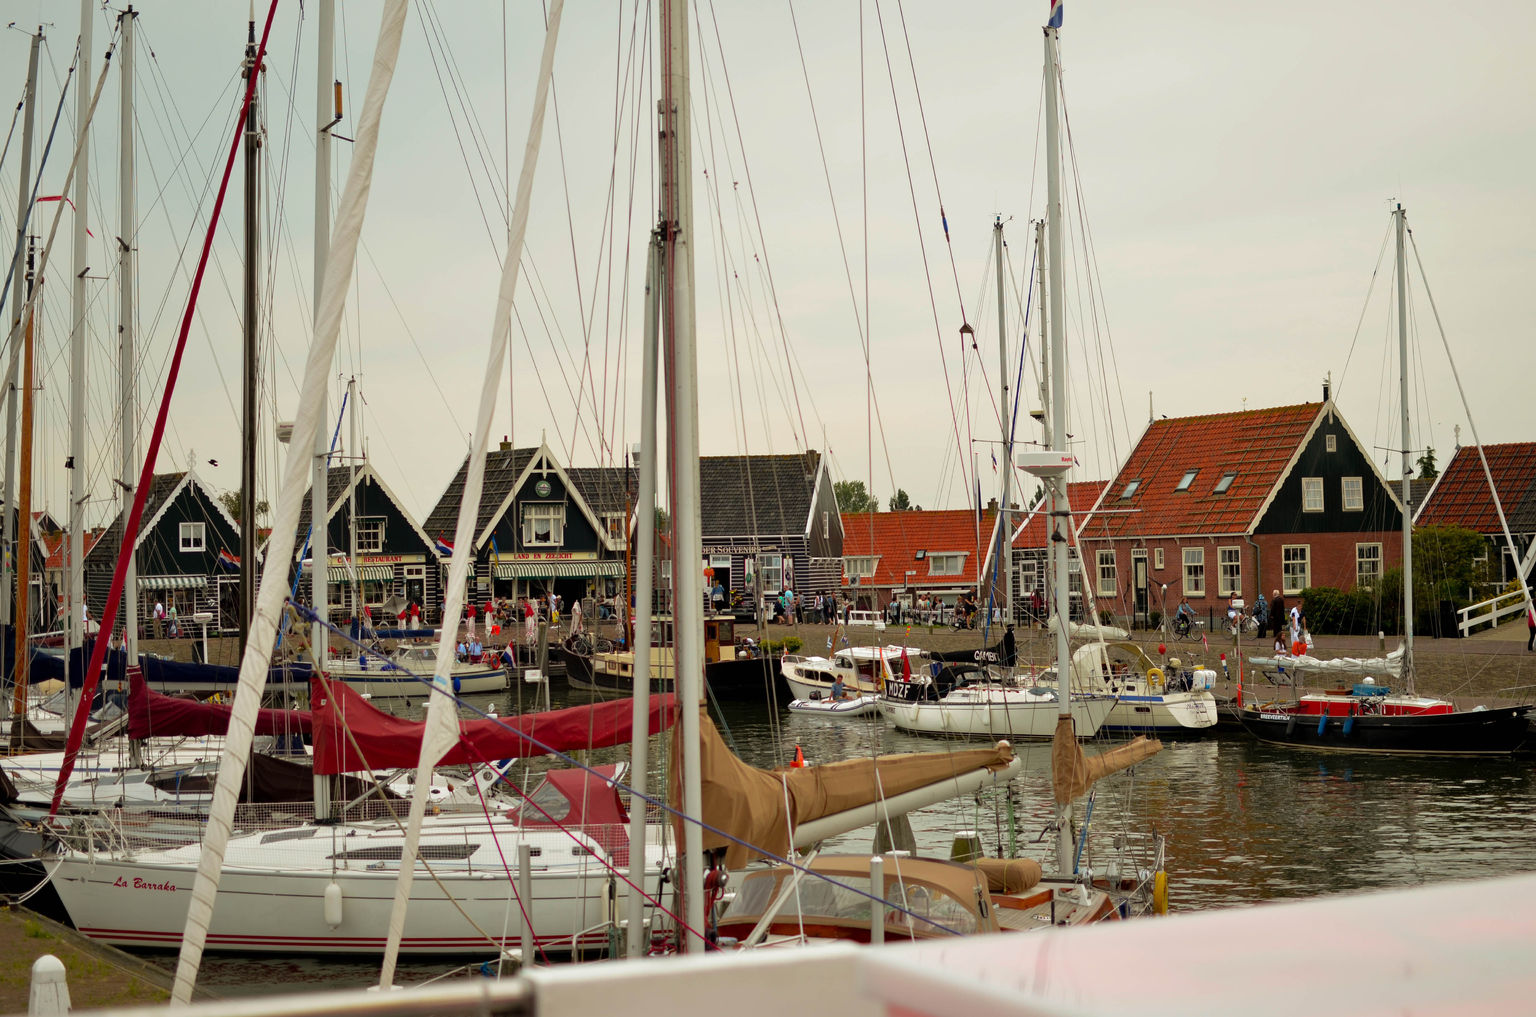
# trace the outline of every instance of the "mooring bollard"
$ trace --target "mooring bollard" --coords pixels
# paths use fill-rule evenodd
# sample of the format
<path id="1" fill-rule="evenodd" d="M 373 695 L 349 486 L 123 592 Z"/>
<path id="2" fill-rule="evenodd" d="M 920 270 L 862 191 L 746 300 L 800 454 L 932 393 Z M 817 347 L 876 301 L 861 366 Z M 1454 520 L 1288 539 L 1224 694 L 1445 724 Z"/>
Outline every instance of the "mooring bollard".
<path id="1" fill-rule="evenodd" d="M 55 955 L 45 954 L 37 959 L 32 966 L 28 1013 L 34 1015 L 66 1015 L 70 1009 L 70 1000 L 65 966 Z"/>

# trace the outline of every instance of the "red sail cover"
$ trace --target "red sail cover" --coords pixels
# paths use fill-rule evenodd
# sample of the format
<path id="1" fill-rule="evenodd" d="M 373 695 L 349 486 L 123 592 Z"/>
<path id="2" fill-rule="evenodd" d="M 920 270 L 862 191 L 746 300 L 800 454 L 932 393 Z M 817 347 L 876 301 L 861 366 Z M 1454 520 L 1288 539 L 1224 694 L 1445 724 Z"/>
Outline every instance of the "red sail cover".
<path id="1" fill-rule="evenodd" d="M 129 680 L 129 738 L 142 739 L 154 736 L 198 736 L 227 734 L 232 706 L 176 698 L 158 693 L 149 688 L 137 666 L 127 668 Z M 311 715 L 308 711 L 263 709 L 258 712 L 255 728 L 256 735 L 310 734 L 311 730 Z"/>
<path id="2" fill-rule="evenodd" d="M 631 740 L 633 704 L 628 700 L 616 700 L 532 714 L 492 719 L 460 720 L 458 742 L 438 761 L 438 765 L 470 764 L 561 751 L 612 746 Z M 390 716 L 371 706 L 361 695 L 341 682 L 330 682 L 327 690 L 317 678 L 311 680 L 314 721 L 314 773 L 322 775 L 398 767 L 417 766 L 425 722 Z M 672 724 L 675 717 L 674 696 L 667 694 L 650 697 L 649 731 L 652 735 Z"/>

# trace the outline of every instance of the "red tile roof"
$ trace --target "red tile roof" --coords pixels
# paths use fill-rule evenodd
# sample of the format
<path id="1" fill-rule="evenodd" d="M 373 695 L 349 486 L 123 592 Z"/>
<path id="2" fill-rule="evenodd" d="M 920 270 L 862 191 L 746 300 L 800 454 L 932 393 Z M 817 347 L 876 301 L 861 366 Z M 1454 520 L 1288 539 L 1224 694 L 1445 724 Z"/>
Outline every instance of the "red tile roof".
<path id="1" fill-rule="evenodd" d="M 1459 449 L 1438 479 L 1415 522 L 1417 526 L 1454 524 L 1491 536 L 1502 532 L 1476 445 Z M 1483 449 L 1507 518 L 1516 532 L 1525 530 L 1516 520 L 1517 510 L 1536 497 L 1536 442 L 1485 444 Z"/>
<path id="2" fill-rule="evenodd" d="M 1092 517 L 1083 533 L 1094 538 L 1112 537 L 1246 533 L 1325 404 L 1309 403 L 1290 406 L 1153 421 L 1106 492 L 1101 509 L 1134 511 L 1101 511 Z M 1218 494 L 1213 490 L 1228 472 L 1235 475 L 1226 491 Z M 1176 490 L 1188 472 L 1197 471 L 1188 491 Z M 1132 481 L 1140 481 L 1129 499 L 1121 496 Z"/>
<path id="3" fill-rule="evenodd" d="M 55 571 L 63 569 L 65 565 L 66 534 L 62 532 L 40 534 L 40 538 L 47 550 L 46 569 Z M 87 529 L 83 541 L 82 561 L 97 543 L 106 533 L 106 528 Z"/>
<path id="4" fill-rule="evenodd" d="M 1012 545 L 1017 549 L 1039 549 L 1047 547 L 1047 513 L 1043 501 L 1035 512 L 1028 516 L 1029 510 L 1024 510 L 1027 520 L 1021 532 L 1018 527 L 1019 517 L 1015 517 L 1014 527 L 1017 532 Z M 1079 521 L 1096 505 L 1100 495 L 1109 482 L 1103 480 L 1068 482 L 1068 500 L 1075 519 Z"/>
<path id="5" fill-rule="evenodd" d="M 975 585 L 980 561 L 985 560 L 993 535 L 997 512 L 990 509 L 983 512 L 980 527 L 980 545 L 978 549 L 977 518 L 974 509 L 960 509 L 841 514 L 844 536 L 843 552 L 845 557 L 875 556 L 878 560 L 874 577 L 860 579 L 860 585 L 892 587 L 909 585 L 906 570 L 915 570 L 910 586 L 947 587 Z M 960 575 L 930 576 L 927 562 L 928 555 L 945 552 L 965 552 L 964 564 Z"/>

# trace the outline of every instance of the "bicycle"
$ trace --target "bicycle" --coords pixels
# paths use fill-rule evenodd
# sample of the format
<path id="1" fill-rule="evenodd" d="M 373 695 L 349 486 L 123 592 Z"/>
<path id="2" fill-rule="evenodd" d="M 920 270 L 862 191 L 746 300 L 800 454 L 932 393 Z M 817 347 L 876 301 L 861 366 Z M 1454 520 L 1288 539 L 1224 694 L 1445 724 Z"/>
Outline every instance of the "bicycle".
<path id="1" fill-rule="evenodd" d="M 1228 635 L 1238 636 L 1240 632 L 1244 632 L 1251 637 L 1257 635 L 1261 630 L 1261 624 L 1257 617 L 1249 614 L 1245 611 L 1239 611 L 1234 615 L 1230 615 L 1224 627 Z"/>

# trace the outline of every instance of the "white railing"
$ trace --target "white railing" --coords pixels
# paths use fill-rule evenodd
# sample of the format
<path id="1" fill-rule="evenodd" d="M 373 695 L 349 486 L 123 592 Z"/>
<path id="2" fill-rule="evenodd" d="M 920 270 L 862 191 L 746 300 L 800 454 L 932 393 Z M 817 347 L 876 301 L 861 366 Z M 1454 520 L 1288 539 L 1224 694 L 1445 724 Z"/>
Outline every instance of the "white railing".
<path id="1" fill-rule="evenodd" d="M 1496 626 L 1504 619 L 1513 615 L 1522 615 L 1524 607 L 1524 595 L 1518 590 L 1504 593 L 1494 597 L 1458 610 L 1458 628 L 1462 636 L 1469 635 L 1474 628 L 1486 624 L 1491 628 Z"/>

